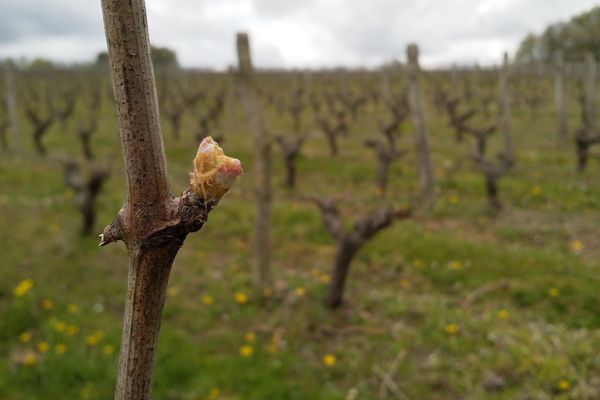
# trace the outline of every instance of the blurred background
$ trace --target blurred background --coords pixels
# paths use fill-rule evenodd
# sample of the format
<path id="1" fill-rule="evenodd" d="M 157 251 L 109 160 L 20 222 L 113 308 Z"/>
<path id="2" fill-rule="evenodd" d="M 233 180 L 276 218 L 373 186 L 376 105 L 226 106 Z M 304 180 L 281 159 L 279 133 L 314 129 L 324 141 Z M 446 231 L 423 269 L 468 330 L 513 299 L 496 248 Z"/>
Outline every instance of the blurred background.
<path id="1" fill-rule="evenodd" d="M 600 158 L 597 102 L 600 49 L 600 9 L 595 1 L 434 0 L 310 1 L 147 1 L 147 14 L 169 177 L 174 195 L 186 190 L 199 142 L 210 135 L 231 155 L 241 160 L 245 172 L 212 213 L 200 232 L 188 237 L 173 265 L 157 354 L 153 399 L 600 399 L 600 300 L 597 294 L 600 277 Z M 113 397 L 127 279 L 127 252 L 122 242 L 99 248 L 97 236 L 114 218 L 127 196 L 100 1 L 4 1 L 0 3 L 0 366 L 0 399 L 107 399 Z M 261 190 L 271 191 L 267 233 L 254 231 Z M 253 71 L 241 75 L 237 63 L 247 36 Z M 264 163 L 272 165 L 270 175 L 258 172 Z"/>

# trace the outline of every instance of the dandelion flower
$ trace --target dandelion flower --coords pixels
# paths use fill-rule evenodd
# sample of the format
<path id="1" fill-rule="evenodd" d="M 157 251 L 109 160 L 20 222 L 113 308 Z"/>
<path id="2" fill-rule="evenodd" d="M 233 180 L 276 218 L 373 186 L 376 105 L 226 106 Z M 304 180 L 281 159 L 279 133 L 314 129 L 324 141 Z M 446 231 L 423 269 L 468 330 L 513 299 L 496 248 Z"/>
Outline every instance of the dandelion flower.
<path id="1" fill-rule="evenodd" d="M 330 282 L 330 276 L 327 274 L 321 274 L 319 277 L 319 281 L 324 284 L 326 284 Z"/>
<path id="2" fill-rule="evenodd" d="M 548 289 L 548 292 L 547 292 L 550 297 L 558 297 L 559 295 L 559 291 L 556 287 L 552 287 Z"/>
<path id="3" fill-rule="evenodd" d="M 36 364 L 37 362 L 37 358 L 36 354 L 30 351 L 26 353 L 25 353 L 21 360 L 21 364 L 25 366 L 32 366 Z"/>
<path id="4" fill-rule="evenodd" d="M 327 367 L 332 367 L 336 364 L 337 360 L 335 356 L 332 354 L 329 353 L 324 355 L 322 360 L 324 365 Z"/>
<path id="5" fill-rule="evenodd" d="M 67 312 L 71 315 L 77 314 L 79 312 L 79 308 L 77 305 L 73 304 L 69 304 L 67 307 Z"/>
<path id="6" fill-rule="evenodd" d="M 248 297 L 245 293 L 241 292 L 236 292 L 234 295 L 235 302 L 241 305 L 246 304 L 248 301 Z"/>
<path id="7" fill-rule="evenodd" d="M 39 342 L 36 347 L 39 353 L 43 354 L 47 352 L 49 348 L 49 344 L 46 342 Z"/>
<path id="8" fill-rule="evenodd" d="M 90 335 L 89 334 L 86 338 L 86 344 L 91 347 L 95 346 L 97 345 L 99 341 L 101 341 L 105 334 L 101 331 L 96 331 Z"/>
<path id="9" fill-rule="evenodd" d="M 244 345 L 239 349 L 239 353 L 242 357 L 247 358 L 248 358 L 252 356 L 254 351 L 252 346 L 246 345 Z"/>
<path id="10" fill-rule="evenodd" d="M 575 239 L 577 240 L 573 240 L 570 244 L 570 247 L 573 253 L 579 253 L 583 250 L 584 246 L 582 242 L 582 241 Z"/>
<path id="11" fill-rule="evenodd" d="M 446 333 L 450 335 L 454 335 L 458 333 L 459 329 L 458 325 L 454 323 L 450 323 L 445 326 L 445 329 Z"/>
<path id="12" fill-rule="evenodd" d="M 25 279 L 18 283 L 16 287 L 13 289 L 13 293 L 15 297 L 21 297 L 23 296 L 32 288 L 33 284 L 33 280 L 31 279 Z"/>
<path id="13" fill-rule="evenodd" d="M 503 319 L 507 319 L 509 315 L 508 311 L 506 309 L 502 309 L 498 311 L 498 318 Z"/>
<path id="14" fill-rule="evenodd" d="M 207 294 L 206 294 L 202 296 L 201 299 L 202 304 L 207 305 L 211 305 L 215 302 L 214 301 L 213 297 Z"/>
<path id="15" fill-rule="evenodd" d="M 68 325 L 66 328 L 65 333 L 66 331 L 67 335 L 72 336 L 77 335 L 75 334 L 79 333 L 79 328 L 76 326 L 72 325 Z"/>
<path id="16" fill-rule="evenodd" d="M 448 263 L 448 268 L 455 271 L 461 270 L 463 267 L 463 263 L 459 261 L 452 261 Z"/>
<path id="17" fill-rule="evenodd" d="M 60 333 L 65 332 L 66 328 L 66 324 L 64 322 L 60 321 L 55 321 L 52 325 L 52 326 L 55 331 Z"/>
<path id="18" fill-rule="evenodd" d="M 43 299 L 40 304 L 41 308 L 45 311 L 48 311 L 54 308 L 54 303 L 52 300 L 48 299 Z"/>
<path id="19" fill-rule="evenodd" d="M 65 353 L 66 351 L 66 345 L 62 343 L 57 343 L 59 344 L 56 344 L 54 349 L 55 353 L 60 355 Z"/>
<path id="20" fill-rule="evenodd" d="M 531 192 L 533 196 L 540 196 L 542 192 L 542 191 L 541 187 L 537 186 L 533 186 Z"/>
<path id="21" fill-rule="evenodd" d="M 251 343 L 255 341 L 256 337 L 256 334 L 253 332 L 247 332 L 244 336 L 244 340 L 247 342 Z"/>
<path id="22" fill-rule="evenodd" d="M 216 400 L 219 398 L 220 394 L 220 390 L 217 388 L 211 388 L 208 394 L 207 399 L 208 400 Z"/>
<path id="23" fill-rule="evenodd" d="M 18 337 L 18 338 L 21 343 L 26 343 L 30 341 L 32 337 L 32 335 L 30 332 L 26 331 L 24 332 L 22 332 Z"/>
<path id="24" fill-rule="evenodd" d="M 301 287 L 297 287 L 294 292 L 297 297 L 302 297 L 304 296 L 306 292 L 305 288 Z"/>
<path id="25" fill-rule="evenodd" d="M 570 387 L 571 386 L 569 381 L 565 379 L 560 379 L 558 382 L 557 386 L 559 390 L 563 391 L 567 391 Z"/>
<path id="26" fill-rule="evenodd" d="M 455 194 L 450 194 L 452 195 L 448 196 L 448 203 L 454 206 L 459 204 L 460 200 L 458 196 Z"/>
<path id="27" fill-rule="evenodd" d="M 102 354 L 107 356 L 113 354 L 115 349 L 115 347 L 114 346 L 110 344 L 107 344 L 103 346 Z"/>

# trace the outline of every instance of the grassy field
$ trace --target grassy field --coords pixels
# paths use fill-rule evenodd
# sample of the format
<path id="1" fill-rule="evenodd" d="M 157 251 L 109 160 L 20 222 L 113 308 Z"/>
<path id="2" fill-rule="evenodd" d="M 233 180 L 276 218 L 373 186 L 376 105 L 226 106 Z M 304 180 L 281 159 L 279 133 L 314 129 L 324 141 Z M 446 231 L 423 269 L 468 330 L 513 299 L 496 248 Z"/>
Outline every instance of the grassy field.
<path id="1" fill-rule="evenodd" d="M 298 200 L 298 194 L 318 194 L 336 199 L 347 217 L 374 209 L 383 201 L 375 191 L 375 157 L 362 143 L 365 138 L 378 135 L 375 123 L 385 114 L 383 106 L 370 104 L 351 125 L 350 135 L 341 139 L 341 156 L 331 159 L 323 136 L 304 118 L 311 135 L 300 158 L 297 194 L 284 189 L 280 152 L 274 149 L 273 271 L 276 283 L 271 298 L 262 304 L 253 294 L 250 278 L 254 213 L 251 133 L 232 93 L 228 97 L 222 128 L 225 152 L 241 159 L 246 173 L 211 215 L 202 231 L 189 237 L 177 257 L 171 277 L 157 357 L 153 395 L 157 399 L 238 399 L 243 400 L 288 399 L 592 399 L 600 397 L 600 302 L 598 294 L 600 275 L 600 171 L 594 159 L 585 174 L 576 174 L 574 145 L 556 147 L 551 89 L 548 80 L 540 110 L 533 116 L 522 102 L 514 105 L 513 136 L 517 151 L 517 166 L 501 183 L 500 195 L 506 207 L 498 214 L 488 212 L 480 173 L 465 159 L 470 143 L 456 144 L 445 117 L 432 106 L 431 84 L 426 87 L 424 102 L 438 185 L 438 202 L 430 212 L 416 207 L 412 217 L 384 230 L 357 255 L 348 283 L 345 307 L 331 313 L 321 304 L 335 249 L 314 206 Z M 127 275 L 127 253 L 122 243 L 99 249 L 97 237 L 79 237 L 79 218 L 72 192 L 65 187 L 56 153 L 80 154 L 73 121 L 65 127 L 56 124 L 45 139 L 52 155 L 46 159 L 34 155 L 28 123 L 22 118 L 23 156 L 2 156 L 0 163 L 0 399 L 110 399 L 113 393 Z M 116 118 L 107 98 L 103 105 L 99 131 L 93 140 L 98 159 L 111 167 L 112 175 L 99 199 L 97 232 L 112 220 L 126 198 Z M 194 117 L 186 114 L 180 141 L 174 141 L 167 123 L 163 127 L 173 193 L 184 190 L 197 144 L 192 137 Z M 398 206 L 416 203 L 417 182 L 410 124 L 403 126 L 399 143 L 409 153 L 393 166 L 387 202 Z M 274 131 L 289 131 L 290 117 L 267 106 L 266 119 Z M 569 127 L 576 127 L 579 115 L 573 89 L 569 94 Z"/>

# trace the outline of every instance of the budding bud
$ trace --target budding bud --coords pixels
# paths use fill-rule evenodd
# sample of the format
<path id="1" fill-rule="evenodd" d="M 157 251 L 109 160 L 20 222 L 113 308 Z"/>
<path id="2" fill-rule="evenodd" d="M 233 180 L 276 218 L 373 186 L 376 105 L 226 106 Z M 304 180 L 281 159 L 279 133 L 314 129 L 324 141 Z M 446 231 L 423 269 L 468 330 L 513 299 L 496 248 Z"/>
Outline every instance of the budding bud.
<path id="1" fill-rule="evenodd" d="M 234 158 L 226 156 L 220 146 L 210 137 L 205 137 L 201 143 L 194 161 L 194 172 L 190 173 L 190 188 L 196 195 L 206 200 L 219 200 L 229 189 L 235 180 L 235 178 L 243 172 L 240 161 Z"/>

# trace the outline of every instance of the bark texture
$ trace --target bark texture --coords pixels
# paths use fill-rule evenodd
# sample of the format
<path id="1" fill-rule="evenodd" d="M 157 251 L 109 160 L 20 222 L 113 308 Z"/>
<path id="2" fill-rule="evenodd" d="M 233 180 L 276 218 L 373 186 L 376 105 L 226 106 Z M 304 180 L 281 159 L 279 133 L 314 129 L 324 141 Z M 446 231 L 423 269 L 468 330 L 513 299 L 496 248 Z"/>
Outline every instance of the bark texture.
<path id="1" fill-rule="evenodd" d="M 199 230 L 218 199 L 206 200 L 189 188 L 179 197 L 173 198 L 169 190 L 162 136 L 159 120 L 158 103 L 150 52 L 145 5 L 143 0 L 102 0 L 102 6 L 109 58 L 127 180 L 127 201 L 111 225 L 106 227 L 101 237 L 100 246 L 119 240 L 124 241 L 129 254 L 128 284 L 115 399 L 120 400 L 150 400 L 156 346 L 169 275 L 173 261 L 187 234 Z"/>

